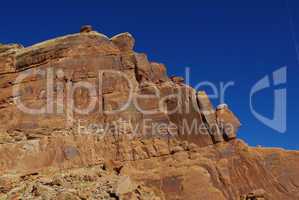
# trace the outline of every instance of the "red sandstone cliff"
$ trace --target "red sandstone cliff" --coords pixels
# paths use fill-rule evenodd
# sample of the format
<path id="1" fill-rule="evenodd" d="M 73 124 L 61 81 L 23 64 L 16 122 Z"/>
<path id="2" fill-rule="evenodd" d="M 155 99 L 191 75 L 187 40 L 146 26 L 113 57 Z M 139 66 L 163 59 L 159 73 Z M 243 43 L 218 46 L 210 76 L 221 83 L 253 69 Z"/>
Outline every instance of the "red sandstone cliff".
<path id="1" fill-rule="evenodd" d="M 0 45 L 0 199 L 130 199 L 169 200 L 176 199 L 199 200 L 203 199 L 236 200 L 242 199 L 246 200 L 263 199 L 271 200 L 292 199 L 299 199 L 299 153 L 277 149 L 252 148 L 236 138 L 237 131 L 240 125 L 238 118 L 224 104 L 215 110 L 204 92 L 197 92 L 185 83 L 181 77 L 168 77 L 165 65 L 158 63 L 150 62 L 144 54 L 134 52 L 134 38 L 128 33 L 120 34 L 111 38 L 91 30 L 91 27 L 83 27 L 80 33 L 57 38 L 24 48 L 20 45 Z M 20 109 L 20 103 L 26 108 L 36 113 L 30 113 Z M 92 109 L 87 113 L 80 112 L 91 105 Z M 103 129 L 102 125 L 107 125 L 109 129 Z M 89 127 L 90 124 L 101 126 L 97 127 Z"/>

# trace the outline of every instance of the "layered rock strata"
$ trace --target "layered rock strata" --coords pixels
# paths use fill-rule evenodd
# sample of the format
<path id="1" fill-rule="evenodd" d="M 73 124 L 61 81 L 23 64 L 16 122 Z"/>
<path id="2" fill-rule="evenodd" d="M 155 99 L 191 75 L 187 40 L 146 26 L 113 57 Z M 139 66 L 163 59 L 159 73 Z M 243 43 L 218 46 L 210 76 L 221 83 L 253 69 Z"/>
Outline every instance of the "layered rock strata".
<path id="1" fill-rule="evenodd" d="M 168 77 L 166 68 L 163 64 L 149 61 L 146 55 L 134 51 L 135 40 L 130 33 L 123 33 L 110 38 L 93 30 L 91 26 L 83 26 L 80 33 L 65 36 L 50 40 L 25 48 L 20 45 L 0 45 L 0 199 L 135 199 L 162 200 L 183 199 L 192 200 L 207 199 L 232 200 L 247 199 L 260 199 L 275 200 L 299 198 L 299 153 L 276 149 L 251 148 L 236 137 L 241 123 L 227 105 L 219 105 L 215 111 L 205 91 L 198 92 L 184 83 L 184 79 L 180 77 Z"/>

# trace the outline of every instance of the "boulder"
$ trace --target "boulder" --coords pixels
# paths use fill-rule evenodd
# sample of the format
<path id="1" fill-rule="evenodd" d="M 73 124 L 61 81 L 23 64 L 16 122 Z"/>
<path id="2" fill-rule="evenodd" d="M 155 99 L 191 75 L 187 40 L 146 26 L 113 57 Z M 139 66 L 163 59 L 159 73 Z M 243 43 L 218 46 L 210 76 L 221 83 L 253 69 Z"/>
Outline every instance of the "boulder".
<path id="1" fill-rule="evenodd" d="M 93 29 L 91 25 L 85 25 L 81 27 L 80 32 L 81 33 L 88 33 L 92 31 L 93 31 Z"/>

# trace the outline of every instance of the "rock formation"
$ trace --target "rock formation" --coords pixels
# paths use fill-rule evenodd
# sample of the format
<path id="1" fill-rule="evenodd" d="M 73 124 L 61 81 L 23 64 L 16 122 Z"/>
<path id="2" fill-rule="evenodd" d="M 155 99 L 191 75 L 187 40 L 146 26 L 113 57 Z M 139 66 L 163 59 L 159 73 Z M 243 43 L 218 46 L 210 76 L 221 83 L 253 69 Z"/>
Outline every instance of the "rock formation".
<path id="1" fill-rule="evenodd" d="M 252 148 L 236 137 L 241 123 L 227 105 L 221 105 L 214 109 L 207 95 L 202 91 L 198 92 L 184 83 L 184 79 L 180 77 L 168 77 L 164 64 L 149 61 L 146 55 L 134 51 L 135 40 L 130 33 L 123 33 L 110 38 L 92 30 L 92 26 L 83 26 L 79 33 L 65 36 L 43 42 L 26 48 L 16 44 L 0 45 L 0 199 L 129 199 L 164 200 L 185 199 L 190 200 L 211 199 L 216 200 L 265 199 L 270 200 L 299 199 L 299 152 L 274 149 Z"/>

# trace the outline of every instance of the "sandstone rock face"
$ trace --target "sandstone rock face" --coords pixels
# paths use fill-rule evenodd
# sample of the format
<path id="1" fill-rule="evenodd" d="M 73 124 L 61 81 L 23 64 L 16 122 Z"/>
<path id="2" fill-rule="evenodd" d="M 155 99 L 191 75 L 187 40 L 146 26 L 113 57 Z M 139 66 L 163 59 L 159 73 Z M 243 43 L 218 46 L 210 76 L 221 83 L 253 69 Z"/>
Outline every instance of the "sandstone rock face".
<path id="1" fill-rule="evenodd" d="M 217 123 L 221 128 L 222 132 L 226 138 L 226 139 L 231 140 L 229 139 L 234 139 L 236 138 L 236 134 L 241 124 L 238 118 L 231 112 L 226 104 L 222 104 L 217 107 L 216 115 Z"/>
<path id="2" fill-rule="evenodd" d="M 212 105 L 206 93 L 202 91 L 200 91 L 197 96 L 197 99 L 199 106 L 201 112 L 206 125 L 208 130 L 216 143 L 221 142 L 224 140 L 223 135 L 224 134 L 220 132 L 219 126 L 216 120 L 216 115 Z"/>
<path id="3" fill-rule="evenodd" d="M 135 39 L 128 33 L 123 33 L 111 38 L 92 30 L 91 26 L 83 26 L 79 34 L 68 35 L 24 48 L 20 45 L 0 45 L 0 199 L 136 199 L 161 200 L 184 199 L 190 200 L 209 199 L 223 200 L 256 199 L 278 200 L 285 199 L 299 199 L 299 153 L 275 149 L 251 148 L 237 138 L 237 131 L 241 124 L 233 112 L 225 105 L 218 106 L 215 111 L 207 95 L 203 92 L 198 92 L 184 83 L 184 79 L 180 77 L 168 77 L 166 68 L 163 64 L 149 61 L 145 54 L 134 52 Z"/>
<path id="4" fill-rule="evenodd" d="M 111 38 L 111 41 L 122 51 L 129 51 L 133 50 L 135 43 L 135 41 L 133 37 L 130 33 L 123 33 L 118 35 L 117 35 Z"/>

